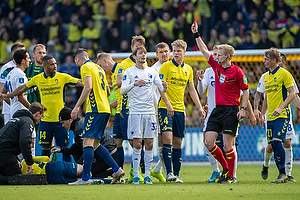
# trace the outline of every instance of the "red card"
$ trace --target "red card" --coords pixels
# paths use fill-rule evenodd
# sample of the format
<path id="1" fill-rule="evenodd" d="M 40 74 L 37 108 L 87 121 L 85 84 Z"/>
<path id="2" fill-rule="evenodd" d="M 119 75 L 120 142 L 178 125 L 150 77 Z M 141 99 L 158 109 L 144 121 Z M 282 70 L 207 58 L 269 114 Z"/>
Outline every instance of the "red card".
<path id="1" fill-rule="evenodd" d="M 196 23 L 198 19 L 198 15 L 193 23 L 196 24 Z"/>

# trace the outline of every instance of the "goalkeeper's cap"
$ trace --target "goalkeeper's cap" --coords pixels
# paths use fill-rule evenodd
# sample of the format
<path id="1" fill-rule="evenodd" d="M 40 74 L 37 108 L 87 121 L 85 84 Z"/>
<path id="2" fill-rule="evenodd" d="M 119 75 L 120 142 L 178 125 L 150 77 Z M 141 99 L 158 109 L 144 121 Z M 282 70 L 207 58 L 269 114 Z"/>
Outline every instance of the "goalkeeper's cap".
<path id="1" fill-rule="evenodd" d="M 59 121 L 62 121 L 71 119 L 71 115 L 72 109 L 68 107 L 65 107 L 60 111 L 59 116 Z"/>

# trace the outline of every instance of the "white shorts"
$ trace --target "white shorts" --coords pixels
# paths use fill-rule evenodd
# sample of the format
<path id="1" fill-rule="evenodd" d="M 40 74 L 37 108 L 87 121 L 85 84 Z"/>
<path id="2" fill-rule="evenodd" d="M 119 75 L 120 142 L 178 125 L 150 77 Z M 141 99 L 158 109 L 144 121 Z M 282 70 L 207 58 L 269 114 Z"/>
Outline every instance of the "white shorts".
<path id="1" fill-rule="evenodd" d="M 156 115 L 154 114 L 148 115 L 150 114 L 129 114 L 128 121 L 128 126 L 127 133 L 128 139 L 139 138 L 152 138 L 157 137 L 157 124 Z"/>

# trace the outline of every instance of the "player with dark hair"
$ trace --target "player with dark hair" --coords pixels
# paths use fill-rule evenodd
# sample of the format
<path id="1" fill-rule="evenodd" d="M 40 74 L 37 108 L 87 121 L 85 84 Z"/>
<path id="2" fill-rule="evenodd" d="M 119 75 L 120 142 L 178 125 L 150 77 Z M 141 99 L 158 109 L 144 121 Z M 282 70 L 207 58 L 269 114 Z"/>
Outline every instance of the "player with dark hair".
<path id="1" fill-rule="evenodd" d="M 57 64 L 55 59 L 51 56 L 43 56 L 42 63 L 43 61 L 44 72 L 40 74 L 35 76 L 27 83 L 22 85 L 17 88 L 12 92 L 8 94 L 3 95 L 4 98 L 10 98 L 14 96 L 18 95 L 35 86 L 36 86 L 40 92 L 41 98 L 41 102 L 47 109 L 43 118 L 39 124 L 39 143 L 42 147 L 42 155 L 49 156 L 50 154 L 50 149 L 52 142 L 54 134 L 55 132 L 55 139 L 58 146 L 64 147 L 68 146 L 69 142 L 68 132 L 67 129 L 63 128 L 60 122 L 58 116 L 60 111 L 64 106 L 63 97 L 64 85 L 82 86 L 82 81 L 67 74 L 57 72 Z M 63 160 L 67 161 L 71 161 L 71 157 L 63 155 Z"/>
<path id="2" fill-rule="evenodd" d="M 69 185 L 86 185 L 90 184 L 90 174 L 94 155 L 94 151 L 102 157 L 112 168 L 114 173 L 113 176 L 112 184 L 116 183 L 125 174 L 112 157 L 109 152 L 100 142 L 110 115 L 110 108 L 107 95 L 108 95 L 108 86 L 105 71 L 100 67 L 89 59 L 87 50 L 79 48 L 74 55 L 75 64 L 80 68 L 81 77 L 84 83 L 84 87 L 82 91 L 81 95 L 72 111 L 71 116 L 74 121 L 77 117 L 77 114 L 82 104 L 86 101 L 86 113 L 84 122 L 83 143 L 83 159 L 84 163 L 83 167 L 82 178 L 73 183 L 69 183 Z"/>
<path id="3" fill-rule="evenodd" d="M 26 162 L 28 166 L 27 174 L 33 173 L 33 161 L 31 153 L 31 143 L 32 133 L 34 129 L 34 125 L 39 123 L 42 118 L 44 114 L 45 108 L 44 106 L 37 102 L 30 105 L 29 110 L 25 109 L 18 110 L 8 122 L 5 126 L 1 128 L 0 133 L 0 180 L 1 184 L 7 184 L 7 177 L 1 178 L 3 176 L 12 176 L 17 174 L 21 174 L 20 162 L 17 159 L 17 154 L 22 153 Z"/>
<path id="4" fill-rule="evenodd" d="M 16 67 L 15 61 L 13 60 L 11 60 L 11 61 L 2 66 L 0 70 L 0 90 L 1 92 L 3 88 L 6 81 L 6 78 L 9 73 L 12 69 Z M 10 112 L 10 106 L 5 102 L 3 102 L 2 114 L 4 115 L 4 124 L 6 124 L 11 117 Z M 11 51 L 12 57 L 16 51 L 21 49 L 25 50 L 25 44 L 20 42 L 15 42 L 11 47 Z"/>

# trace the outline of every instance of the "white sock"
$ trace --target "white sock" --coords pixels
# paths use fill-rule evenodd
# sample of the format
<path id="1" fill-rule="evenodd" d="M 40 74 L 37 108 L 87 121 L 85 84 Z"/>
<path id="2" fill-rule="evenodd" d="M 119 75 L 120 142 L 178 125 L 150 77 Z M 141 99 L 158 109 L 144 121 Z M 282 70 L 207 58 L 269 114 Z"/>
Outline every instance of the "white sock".
<path id="1" fill-rule="evenodd" d="M 141 157 L 141 149 L 139 149 L 133 148 L 132 158 L 133 168 L 134 173 L 134 177 L 139 177 L 139 168 Z"/>
<path id="2" fill-rule="evenodd" d="M 32 157 L 35 157 L 35 148 L 31 148 L 31 153 Z"/>
<path id="3" fill-rule="evenodd" d="M 288 148 L 284 148 L 285 150 L 285 170 L 287 175 L 290 176 L 291 176 L 292 168 L 293 160 L 293 156 L 292 147 Z"/>
<path id="4" fill-rule="evenodd" d="M 158 153 L 159 159 L 155 167 L 154 166 L 154 171 L 158 173 L 160 173 L 163 166 L 163 163 L 161 162 L 162 158 L 162 148 L 164 147 L 158 147 L 158 149 L 159 155 Z"/>
<path id="5" fill-rule="evenodd" d="M 213 169 L 213 171 L 218 172 L 220 172 L 218 165 L 218 161 L 214 158 L 207 148 L 205 146 L 205 152 L 208 159 Z"/>
<path id="6" fill-rule="evenodd" d="M 238 156 L 236 148 L 236 146 L 233 146 L 233 148 L 235 155 L 235 159 L 234 172 L 234 178 L 237 178 L 236 173 L 237 175 L 237 168 Z"/>
<path id="7" fill-rule="evenodd" d="M 145 176 L 143 177 L 148 177 L 146 176 L 150 177 L 150 173 L 152 168 L 153 156 L 153 151 L 151 150 L 152 151 L 145 150 L 144 156 L 145 170 Z"/>
<path id="8" fill-rule="evenodd" d="M 265 148 L 264 161 L 264 165 L 265 167 L 269 167 L 271 158 L 273 155 L 273 151 L 272 153 L 268 153 Z"/>

